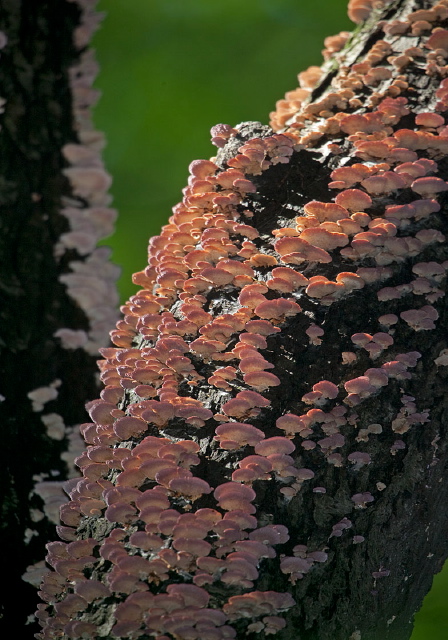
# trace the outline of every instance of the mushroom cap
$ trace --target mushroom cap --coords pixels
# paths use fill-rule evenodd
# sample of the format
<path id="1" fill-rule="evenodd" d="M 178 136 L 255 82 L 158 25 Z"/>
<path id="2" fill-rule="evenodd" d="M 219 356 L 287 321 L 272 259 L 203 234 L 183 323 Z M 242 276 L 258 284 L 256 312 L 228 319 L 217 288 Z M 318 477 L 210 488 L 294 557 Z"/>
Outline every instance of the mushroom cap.
<path id="1" fill-rule="evenodd" d="M 279 386 L 281 383 L 280 379 L 275 375 L 269 372 L 265 371 L 253 371 L 248 373 L 244 374 L 243 378 L 245 383 L 257 390 L 263 391 L 273 386 Z"/>
<path id="2" fill-rule="evenodd" d="M 340 205 L 351 211 L 363 211 L 368 208 L 372 205 L 372 201 L 370 197 L 364 192 L 358 189 L 348 189 L 339 193 L 335 198 L 336 204 Z"/>
<path id="3" fill-rule="evenodd" d="M 283 525 L 267 525 L 267 526 L 258 528 L 252 531 L 249 535 L 249 539 L 262 542 L 265 544 L 273 545 L 287 542 L 290 538 L 287 527 Z"/>
<path id="4" fill-rule="evenodd" d="M 365 493 L 360 493 L 354 494 L 351 498 L 351 499 L 355 504 L 355 506 L 360 507 L 362 508 L 366 506 L 366 504 L 371 502 L 374 501 L 374 497 L 372 496 L 370 492 L 363 492 Z"/>
<path id="5" fill-rule="evenodd" d="M 344 383 L 344 386 L 347 392 L 351 394 L 356 394 L 361 396 L 370 394 L 376 391 L 375 387 L 372 386 L 368 377 L 366 376 L 360 376 Z"/>
<path id="6" fill-rule="evenodd" d="M 171 584 L 167 586 L 166 590 L 169 595 L 179 596 L 182 600 L 186 608 L 192 606 L 202 608 L 207 606 L 210 598 L 210 596 L 205 590 L 194 585 L 184 584 Z"/>
<path id="7" fill-rule="evenodd" d="M 148 426 L 145 420 L 140 418 L 125 416 L 115 421 L 113 425 L 113 429 L 116 434 L 120 439 L 125 440 L 142 435 L 147 430 Z"/>
<path id="8" fill-rule="evenodd" d="M 448 30 L 440 28 L 437 28 L 432 32 L 425 45 L 428 49 L 442 49 L 448 52 Z"/>
<path id="9" fill-rule="evenodd" d="M 269 319 L 276 320 L 283 319 L 283 317 L 287 317 L 295 315 L 301 312 L 301 307 L 296 302 L 282 298 L 278 298 L 274 300 L 265 300 L 256 306 L 254 310 L 255 314 L 264 319 Z"/>
<path id="10" fill-rule="evenodd" d="M 337 385 L 327 380 L 323 380 L 313 385 L 313 392 L 319 392 L 323 398 L 333 399 L 336 398 L 339 392 Z"/>
<path id="11" fill-rule="evenodd" d="M 303 230 L 299 238 L 306 241 L 314 246 L 325 250 L 330 251 L 338 247 L 342 247 L 348 244 L 349 240 L 346 234 L 337 232 L 331 232 L 319 227 L 315 228 L 310 228 Z"/>
<path id="12" fill-rule="evenodd" d="M 345 218 L 349 216 L 348 210 L 339 204 L 315 201 L 311 201 L 304 205 L 304 211 L 310 216 L 316 217 L 320 222 L 331 221 L 336 222 L 341 219 Z"/>
<path id="13" fill-rule="evenodd" d="M 246 400 L 237 397 L 229 400 L 222 406 L 222 410 L 226 415 L 238 418 L 242 416 L 251 408 L 251 404 Z"/>
<path id="14" fill-rule="evenodd" d="M 276 426 L 280 429 L 284 430 L 288 435 L 299 433 L 304 430 L 306 426 L 299 416 L 291 413 L 287 413 L 279 417 L 276 421 Z"/>
<path id="15" fill-rule="evenodd" d="M 411 189 L 415 192 L 422 196 L 430 196 L 437 193 L 448 190 L 448 185 L 445 181 L 440 178 L 434 176 L 418 178 L 411 184 Z"/>
<path id="16" fill-rule="evenodd" d="M 324 335 L 324 330 L 320 327 L 314 324 L 311 324 L 306 330 L 305 332 L 309 337 L 311 340 L 315 340 L 317 345 L 321 343 L 319 339 L 320 336 Z M 319 342 L 316 341 L 319 340 Z"/>
<path id="17" fill-rule="evenodd" d="M 272 270 L 272 274 L 273 278 L 277 278 L 285 280 L 291 284 L 295 288 L 302 286 L 306 286 L 308 279 L 304 275 L 297 271 L 288 267 L 277 267 Z"/>
<path id="18" fill-rule="evenodd" d="M 265 440 L 261 441 L 255 445 L 255 453 L 261 456 L 268 456 L 272 454 L 289 454 L 293 452 L 296 448 L 292 441 L 284 437 L 280 436 L 275 436 Z"/>
<path id="19" fill-rule="evenodd" d="M 427 127 L 435 128 L 445 125 L 445 120 L 441 115 L 429 112 L 424 112 L 416 115 L 415 122 L 417 125 Z"/>
<path id="20" fill-rule="evenodd" d="M 263 349 L 267 348 L 267 342 L 265 338 L 261 335 L 256 334 L 247 332 L 248 333 L 241 333 L 238 340 L 242 343 L 247 344 L 256 348 L 257 349 Z"/>
<path id="21" fill-rule="evenodd" d="M 299 264 L 305 261 L 327 263 L 331 262 L 331 256 L 327 251 L 313 245 L 300 237 L 283 237 L 276 241 L 274 245 L 275 249 L 280 255 L 284 262 L 289 262 L 293 264 Z"/>
<path id="22" fill-rule="evenodd" d="M 228 482 L 218 486 L 214 492 L 214 498 L 220 502 L 227 497 L 234 496 L 238 496 L 242 501 L 250 502 L 254 500 L 256 496 L 255 492 L 252 488 L 242 484 L 233 482 Z"/>
<path id="23" fill-rule="evenodd" d="M 261 430 L 249 424 L 236 422 L 229 423 L 225 423 L 218 426 L 215 431 L 215 439 L 221 441 L 232 441 L 238 443 L 239 446 L 249 445 L 254 446 L 262 440 L 265 436 Z"/>
<path id="24" fill-rule="evenodd" d="M 279 332 L 280 330 L 279 328 L 274 326 L 273 324 L 266 320 L 250 320 L 245 324 L 245 328 L 248 332 L 253 333 L 258 333 L 263 336 L 268 336 Z"/>
<path id="25" fill-rule="evenodd" d="M 189 168 L 190 174 L 198 178 L 203 179 L 214 174 L 220 168 L 212 162 L 208 160 L 195 160 L 190 163 Z"/>
<path id="26" fill-rule="evenodd" d="M 406 182 L 402 176 L 394 172 L 387 171 L 382 174 L 371 176 L 361 182 L 362 186 L 371 194 L 376 195 L 389 194 L 397 189 L 406 187 Z"/>
<path id="27" fill-rule="evenodd" d="M 211 493 L 212 489 L 206 481 L 196 477 L 178 477 L 169 481 L 168 485 L 170 489 L 181 495 L 189 498 L 195 500 L 201 496 L 201 495 Z"/>
<path id="28" fill-rule="evenodd" d="M 394 314 L 387 314 L 380 316 L 378 319 L 379 323 L 387 327 L 395 324 L 398 322 L 398 318 L 399 317 Z"/>

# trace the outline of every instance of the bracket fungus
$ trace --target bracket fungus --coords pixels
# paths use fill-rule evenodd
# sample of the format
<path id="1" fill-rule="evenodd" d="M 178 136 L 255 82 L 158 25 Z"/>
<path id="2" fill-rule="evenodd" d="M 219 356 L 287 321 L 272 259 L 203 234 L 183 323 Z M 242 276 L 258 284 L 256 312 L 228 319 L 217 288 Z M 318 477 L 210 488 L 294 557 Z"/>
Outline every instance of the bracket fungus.
<path id="1" fill-rule="evenodd" d="M 387 508 L 388 491 L 408 451 L 419 446 L 418 429 L 429 422 L 429 413 L 419 395 L 429 392 L 419 370 L 444 372 L 446 337 L 441 326 L 448 261 L 439 258 L 447 226 L 441 211 L 446 185 L 443 158 L 448 146 L 443 115 L 448 108 L 448 83 L 438 59 L 446 49 L 446 31 L 437 26 L 448 17 L 448 2 L 439 0 L 430 19 L 380 20 L 374 42 L 367 39 L 362 57 L 343 33 L 326 40 L 326 59 L 341 61 L 337 71 L 312 67 L 299 75 L 300 87 L 281 100 L 271 118 L 272 129 L 258 123 L 214 126 L 211 132 L 216 158 L 191 162 L 188 184 L 168 223 L 150 243 L 148 266 L 135 277 L 142 288 L 123 308 L 123 317 L 111 335 L 114 347 L 103 350 L 101 377 L 106 387 L 100 399 L 89 404 L 90 422 L 81 427 L 89 448 L 77 458 L 84 478 L 70 489 L 71 501 L 61 508 L 63 542 L 49 548 L 52 571 L 43 582 L 39 640 L 96 635 L 95 601 L 107 593 L 112 636 L 221 640 L 249 632 L 280 636 L 288 624 L 282 614 L 295 607 L 295 596 L 321 579 L 333 581 L 332 568 L 342 561 L 344 535 L 355 545 L 369 539 L 364 509 L 374 520 L 377 506 Z M 381 11 L 382 1 L 350 0 L 349 15 L 358 23 Z M 267 205 L 272 176 L 282 176 L 286 199 L 276 214 Z M 97 552 L 71 547 L 78 534 L 95 529 Z M 421 104 L 409 87 L 428 64 L 427 90 Z M 308 189 L 317 153 L 328 171 L 321 185 Z M 40 409 L 58 392 L 53 387 L 29 397 Z M 433 332 L 435 346 L 417 352 L 419 332 Z M 275 575 L 276 592 L 257 590 L 266 583 L 266 558 Z M 67 153 L 85 163 L 89 154 L 69 148 Z M 68 174 L 82 190 L 83 169 Z M 60 339 L 74 345 L 85 337 L 60 334 Z M 416 47 L 403 46 L 409 32 Z M 297 166 L 305 173 L 299 190 Z M 356 627 L 342 631 L 348 638 Z"/>

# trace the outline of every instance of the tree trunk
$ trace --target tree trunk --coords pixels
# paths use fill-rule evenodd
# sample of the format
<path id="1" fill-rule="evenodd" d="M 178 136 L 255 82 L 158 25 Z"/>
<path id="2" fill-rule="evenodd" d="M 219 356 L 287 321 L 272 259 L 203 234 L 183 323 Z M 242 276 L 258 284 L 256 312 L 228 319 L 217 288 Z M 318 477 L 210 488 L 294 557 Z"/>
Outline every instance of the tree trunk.
<path id="1" fill-rule="evenodd" d="M 443 116 L 447 110 L 448 1 L 398 0 L 370 12 L 355 0 L 348 7 L 355 21 L 367 20 L 349 41 L 343 34 L 328 43 L 327 64 L 301 74 L 301 88 L 287 95 L 271 118 L 275 131 L 257 123 L 212 128 L 216 159 L 192 163 L 189 184 L 162 235 L 151 240 L 148 267 L 134 278 L 144 288 L 124 307 L 124 318 L 111 333 L 116 348 L 104 349 L 102 399 L 89 405 L 91 420 L 80 428 L 90 448 L 76 460 L 85 478 L 69 483 L 71 502 L 62 508 L 61 542 L 49 544 L 48 563 L 55 569 L 44 578 L 38 616 L 42 624 L 41 640 L 70 637 L 174 640 L 277 637 L 281 640 L 406 640 L 411 634 L 414 614 L 447 556 L 447 376 L 445 273 L 448 263 L 446 242 L 447 136 Z"/>
<path id="2" fill-rule="evenodd" d="M 3 461 L 0 470 L 2 571 L 7 580 L 2 591 L 0 610 L 1 635 L 5 637 L 15 628 L 23 635 L 26 622 L 30 639 L 37 630 L 33 617 L 38 601 L 36 589 L 45 570 L 45 544 L 56 536 L 59 506 L 67 500 L 62 488 L 63 481 L 79 474 L 72 461 L 84 448 L 77 425 L 85 419 L 85 403 L 97 395 L 97 348 L 108 343 L 107 331 L 113 321 L 117 299 L 114 286 L 117 269 L 108 263 L 108 249 L 95 250 L 96 239 L 110 233 L 115 212 L 108 208 L 104 186 L 108 182 L 96 150 L 102 139 L 92 128 L 88 118 L 88 106 L 96 96 L 90 86 L 94 72 L 84 41 L 94 24 L 94 17 L 76 3 L 53 0 L 3 0 L 0 4 L 0 91 L 2 96 L 0 178 L 1 235 L 0 240 L 1 303 L 0 374 Z M 98 182 L 89 190 L 70 184 L 81 165 L 86 172 L 93 168 Z M 82 165 L 74 155 L 85 150 Z"/>

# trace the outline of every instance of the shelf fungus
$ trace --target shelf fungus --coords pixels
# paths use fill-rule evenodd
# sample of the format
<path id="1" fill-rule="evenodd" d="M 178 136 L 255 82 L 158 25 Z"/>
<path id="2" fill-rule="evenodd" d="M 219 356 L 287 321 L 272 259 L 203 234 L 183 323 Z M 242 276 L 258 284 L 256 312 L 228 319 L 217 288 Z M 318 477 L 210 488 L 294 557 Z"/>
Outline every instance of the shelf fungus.
<path id="1" fill-rule="evenodd" d="M 141 288 L 122 308 L 122 317 L 110 334 L 114 346 L 103 350 L 100 371 L 105 388 L 100 399 L 88 405 L 91 421 L 80 427 L 89 448 L 77 459 L 84 478 L 70 488 L 70 501 L 61 508 L 61 541 L 50 546 L 48 562 L 54 570 L 44 579 L 38 616 L 43 628 L 38 640 L 87 637 L 225 640 L 255 633 L 280 636 L 308 581 L 328 580 L 347 536 L 356 554 L 370 537 L 364 523 L 385 498 L 410 449 L 409 444 L 431 420 L 420 394 L 422 370 L 428 379 L 447 364 L 446 336 L 440 328 L 448 262 L 441 252 L 447 229 L 442 207 L 447 189 L 442 160 L 448 149 L 444 112 L 448 111 L 448 80 L 439 60 L 448 56 L 447 33 L 440 25 L 448 16 L 448 0 L 441 0 L 422 19 L 382 20 L 361 54 L 345 33 L 325 40 L 325 65 L 300 73 L 300 86 L 278 102 L 269 127 L 253 122 L 212 127 L 212 143 L 218 148 L 215 158 L 191 162 L 188 183 L 166 226 L 149 242 L 148 265 L 133 278 Z M 349 16 L 357 23 L 381 14 L 382 1 L 349 0 Z M 91 195 L 82 168 L 91 157 L 81 149 L 66 150 L 81 166 L 67 175 L 81 194 Z M 271 175 L 276 185 L 286 185 L 281 207 L 274 213 Z M 426 98 L 411 89 L 412 79 L 425 74 Z M 327 169 L 325 186 L 313 184 L 322 163 Z M 264 572 L 268 561 L 276 589 L 268 590 Z M 96 604 L 103 597 L 107 612 L 104 626 Z M 61 333 L 60 339 L 71 345 L 85 338 Z M 419 351 L 417 347 L 429 334 L 435 339 Z M 96 535 L 76 548 L 88 530 Z M 404 46 L 405 34 L 412 34 L 412 46 Z"/>

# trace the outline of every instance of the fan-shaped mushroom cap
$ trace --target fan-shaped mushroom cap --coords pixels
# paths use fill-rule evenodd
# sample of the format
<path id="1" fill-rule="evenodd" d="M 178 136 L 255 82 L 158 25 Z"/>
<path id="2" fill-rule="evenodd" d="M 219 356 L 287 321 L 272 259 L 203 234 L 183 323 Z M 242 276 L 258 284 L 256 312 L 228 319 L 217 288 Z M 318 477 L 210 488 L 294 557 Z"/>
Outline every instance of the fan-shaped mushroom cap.
<path id="1" fill-rule="evenodd" d="M 322 276 L 316 276 L 311 278 L 310 282 L 306 289 L 306 294 L 311 297 L 319 299 L 322 298 L 329 297 L 333 294 L 338 292 L 341 289 L 343 289 L 343 284 L 334 282 L 328 280 Z"/>
<path id="2" fill-rule="evenodd" d="M 169 481 L 168 485 L 170 489 L 178 494 L 186 497 L 189 499 L 194 500 L 198 499 L 201 495 L 211 493 L 212 489 L 206 481 L 196 477 L 178 477 Z"/>
<path id="3" fill-rule="evenodd" d="M 113 429 L 116 434 L 120 439 L 125 440 L 142 435 L 146 431 L 148 427 L 146 421 L 140 418 L 131 417 L 125 416 L 115 421 L 113 425 Z"/>
<path id="4" fill-rule="evenodd" d="M 327 380 L 323 380 L 313 385 L 313 392 L 319 392 L 323 398 L 333 399 L 336 398 L 339 392 L 337 385 Z"/>
<path id="5" fill-rule="evenodd" d="M 263 432 L 250 424 L 235 422 L 221 424 L 221 425 L 216 428 L 214 439 L 219 441 L 222 447 L 225 443 L 229 443 L 223 448 L 228 448 L 230 443 L 234 443 L 237 445 L 230 448 L 239 448 L 248 445 L 254 446 L 261 441 L 265 437 Z"/>
<path id="6" fill-rule="evenodd" d="M 261 371 L 267 369 L 275 367 L 267 361 L 259 354 L 252 356 L 246 356 L 241 359 L 239 366 L 240 370 L 244 373 L 247 373 L 253 371 Z"/>
<path id="7" fill-rule="evenodd" d="M 229 482 L 217 487 L 214 492 L 214 496 L 220 507 L 228 511 L 237 509 L 246 510 L 250 514 L 255 512 L 255 508 L 250 504 L 256 497 L 255 491 L 249 486 L 234 482 Z"/>
<path id="8" fill-rule="evenodd" d="M 280 525 L 267 525 L 267 526 L 256 529 L 249 534 L 249 539 L 261 542 L 268 545 L 272 545 L 284 543 L 288 541 L 290 536 L 289 536 L 287 527 Z"/>
<path id="9" fill-rule="evenodd" d="M 429 112 L 418 113 L 415 119 L 415 123 L 420 126 L 435 128 L 445 125 L 445 120 L 441 115 Z"/>
<path id="10" fill-rule="evenodd" d="M 336 196 L 335 200 L 337 204 L 351 211 L 363 211 L 368 208 L 372 205 L 372 201 L 370 197 L 364 192 L 360 190 L 356 189 L 348 189 L 341 192 Z"/>
<path id="11" fill-rule="evenodd" d="M 291 300 L 287 300 L 283 298 L 279 298 L 274 300 L 266 300 L 257 305 L 254 310 L 255 314 L 264 319 L 270 319 L 278 321 L 278 320 L 295 315 L 301 312 L 301 308 L 298 304 Z"/>
<path id="12" fill-rule="evenodd" d="M 266 407 L 271 404 L 269 400 L 265 398 L 260 394 L 254 391 L 250 390 L 243 390 L 237 394 L 237 398 L 241 398 L 245 400 L 251 404 L 251 407 Z"/>
<path id="13" fill-rule="evenodd" d="M 255 447 L 255 453 L 262 456 L 268 456 L 272 454 L 289 454 L 293 452 L 296 448 L 292 441 L 284 437 L 280 436 L 276 436 L 267 439 L 262 442 L 257 443 Z"/>
<path id="14" fill-rule="evenodd" d="M 184 584 L 171 584 L 167 586 L 166 590 L 169 595 L 179 596 L 182 600 L 186 608 L 191 606 L 202 608 L 207 606 L 210 596 L 204 589 L 192 585 Z"/>
<path id="15" fill-rule="evenodd" d="M 322 342 L 321 336 L 325 335 L 324 334 L 324 330 L 320 327 L 314 324 L 311 324 L 306 330 L 305 332 L 308 336 L 310 340 L 310 343 L 316 345 L 320 345 Z"/>
<path id="16" fill-rule="evenodd" d="M 273 324 L 266 320 L 250 320 L 245 324 L 245 328 L 248 332 L 253 333 L 258 333 L 263 336 L 268 336 L 279 332 L 280 330 L 279 328 L 274 326 Z"/>
<path id="17" fill-rule="evenodd" d="M 307 241 L 312 245 L 319 248 L 330 251 L 338 247 L 342 247 L 348 244 L 349 240 L 346 234 L 342 233 L 328 231 L 320 227 L 316 228 L 309 228 L 304 230 L 300 235 L 300 239 Z"/>
<path id="18" fill-rule="evenodd" d="M 440 192 L 448 190 L 448 185 L 445 181 L 440 178 L 433 176 L 428 177 L 418 178 L 411 184 L 411 189 L 415 192 L 424 197 L 431 197 Z"/>
<path id="19" fill-rule="evenodd" d="M 400 317 L 412 328 L 417 331 L 424 330 L 430 330 L 435 328 L 434 321 L 439 317 L 436 309 L 429 305 L 427 305 L 419 309 L 412 309 L 401 312 Z"/>
<path id="20" fill-rule="evenodd" d="M 371 334 L 363 333 L 356 333 L 351 336 L 351 338 L 352 342 L 357 346 L 363 347 L 364 346 L 369 343 L 372 339 L 372 335 Z"/>
<path id="21" fill-rule="evenodd" d="M 222 406 L 222 410 L 226 415 L 236 417 L 241 417 L 251 408 L 251 404 L 247 401 L 241 398 L 236 397 L 228 401 Z"/>
<path id="22" fill-rule="evenodd" d="M 281 385 L 280 379 L 272 373 L 265 371 L 252 371 L 254 372 L 247 373 L 243 376 L 244 382 L 255 389 L 262 391 L 268 389 L 269 387 Z"/>
<path id="23" fill-rule="evenodd" d="M 430 49 L 442 49 L 448 52 L 448 30 L 440 28 L 434 29 L 431 35 L 427 41 L 425 46 Z"/>
<path id="24" fill-rule="evenodd" d="M 296 415 L 291 413 L 287 413 L 276 420 L 276 426 L 286 432 L 287 436 L 292 436 L 297 433 L 301 433 L 302 431 L 306 430 L 306 424 L 302 421 L 300 417 Z"/>
<path id="25" fill-rule="evenodd" d="M 341 219 L 345 218 L 349 216 L 348 210 L 339 204 L 315 201 L 311 201 L 304 205 L 304 211 L 310 216 L 316 217 L 320 222 L 331 221 L 336 222 Z"/>
<path id="26" fill-rule="evenodd" d="M 207 178 L 209 176 L 214 175 L 219 168 L 212 162 L 208 160 L 195 160 L 190 163 L 189 168 L 190 174 L 198 178 L 203 179 Z"/>
<path id="27" fill-rule="evenodd" d="M 353 394 L 359 395 L 361 397 L 367 396 L 376 391 L 375 387 L 370 384 L 370 379 L 366 376 L 361 376 L 348 381 L 343 385 L 348 393 Z"/>
<path id="28" fill-rule="evenodd" d="M 268 287 L 263 283 L 258 282 L 253 284 L 247 285 L 243 288 L 239 296 L 238 300 L 241 305 L 246 306 L 253 309 L 259 304 L 267 300 L 264 295 L 268 290 Z"/>
<path id="29" fill-rule="evenodd" d="M 398 318 L 399 317 L 394 314 L 387 314 L 380 316 L 378 319 L 379 323 L 387 327 L 391 326 L 397 323 L 398 322 Z"/>
<path id="30" fill-rule="evenodd" d="M 327 263 L 331 262 L 331 257 L 328 252 L 311 244 L 300 237 L 284 237 L 276 241 L 274 245 L 275 249 L 280 255 L 283 261 L 294 264 L 299 264 L 305 261 Z"/>
<path id="31" fill-rule="evenodd" d="M 382 368 L 371 368 L 365 371 L 365 375 L 369 380 L 370 384 L 374 387 L 379 388 L 388 384 L 388 376 Z"/>
<path id="32" fill-rule="evenodd" d="M 362 186 L 371 194 L 376 195 L 389 194 L 397 189 L 404 188 L 407 186 L 404 178 L 395 172 L 387 171 L 381 174 L 369 177 L 361 182 Z"/>
<path id="33" fill-rule="evenodd" d="M 367 504 L 375 500 L 374 499 L 370 492 L 366 492 L 362 493 L 354 494 L 351 498 L 351 499 L 354 503 L 356 508 L 365 508 Z"/>
<path id="34" fill-rule="evenodd" d="M 371 457 L 368 453 L 356 451 L 349 454 L 347 459 L 351 463 L 357 467 L 355 468 L 360 468 L 365 465 L 371 464 Z"/>
<path id="35" fill-rule="evenodd" d="M 363 288 L 365 284 L 365 282 L 362 277 L 355 273 L 351 272 L 339 272 L 336 277 L 336 283 L 342 283 L 347 291 L 357 290 Z"/>

